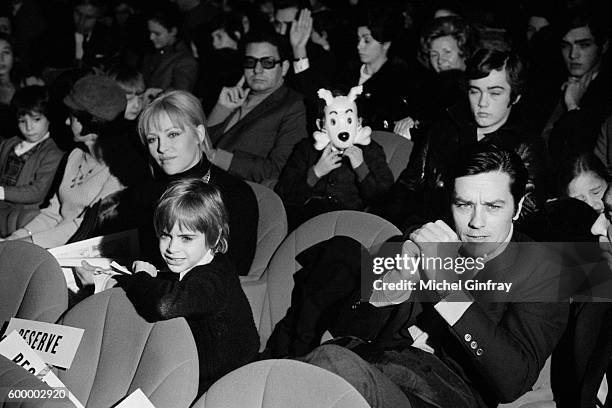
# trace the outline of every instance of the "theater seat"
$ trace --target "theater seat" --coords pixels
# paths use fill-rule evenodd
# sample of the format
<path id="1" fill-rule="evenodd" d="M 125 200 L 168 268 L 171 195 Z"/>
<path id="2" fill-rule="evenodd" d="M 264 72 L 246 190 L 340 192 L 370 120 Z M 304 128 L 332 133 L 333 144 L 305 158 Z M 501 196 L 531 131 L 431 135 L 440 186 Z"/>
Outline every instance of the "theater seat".
<path id="1" fill-rule="evenodd" d="M 5 241 L 0 243 L 0 325 L 12 317 L 54 323 L 68 307 L 68 296 L 65 278 L 58 263 L 52 255 L 42 248 L 33 244 L 22 241 Z"/>
<path id="2" fill-rule="evenodd" d="M 13 408 L 27 408 L 42 407 L 65 408 L 73 408 L 74 406 L 70 401 L 56 401 L 52 404 L 48 404 L 44 399 L 19 401 L 17 400 L 10 400 L 8 394 L 8 390 L 39 390 L 47 392 L 53 389 L 45 384 L 32 374 L 0 354 L 0 391 L 0 407 Z"/>
<path id="3" fill-rule="evenodd" d="M 186 321 L 182 318 L 150 323 L 139 316 L 122 289 L 116 288 L 93 295 L 79 303 L 62 318 L 59 323 L 86 330 L 70 369 L 58 371 L 58 376 L 77 398 L 89 408 L 109 408 L 140 387 L 156 408 L 170 407 L 174 408 L 189 407 L 196 397 L 198 385 L 198 358 L 195 342 Z"/>
<path id="4" fill-rule="evenodd" d="M 372 252 L 376 252 L 379 246 L 388 239 L 393 236 L 401 234 L 397 228 L 387 221 L 373 214 L 346 210 L 326 213 L 318 216 L 307 221 L 287 236 L 274 255 L 264 276 L 266 280 L 266 289 L 258 327 L 262 346 L 266 344 L 275 324 L 284 317 L 290 305 L 292 289 L 294 285 L 293 274 L 302 267 L 295 261 L 295 256 L 305 249 L 317 243 L 339 235 L 353 237 Z"/>
<path id="5" fill-rule="evenodd" d="M 371 136 L 374 141 L 381 145 L 385 153 L 387 161 L 395 180 L 396 180 L 407 165 L 413 148 L 413 142 L 395 133 L 383 131 L 373 131 Z"/>
<path id="6" fill-rule="evenodd" d="M 363 397 L 347 382 L 339 376 L 316 366 L 293 360 L 265 360 L 249 364 L 228 374 L 213 384 L 206 394 L 195 404 L 193 408 L 348 408 L 368 408 L 369 406 Z"/>
<path id="7" fill-rule="evenodd" d="M 257 232 L 257 247 L 251 267 L 247 276 L 240 279 L 245 280 L 255 280 L 259 279 L 267 267 L 270 260 L 275 251 L 287 234 L 288 225 L 284 206 L 281 199 L 274 191 L 269 188 L 257 183 L 246 181 L 253 190 L 257 199 L 259 214 Z"/>

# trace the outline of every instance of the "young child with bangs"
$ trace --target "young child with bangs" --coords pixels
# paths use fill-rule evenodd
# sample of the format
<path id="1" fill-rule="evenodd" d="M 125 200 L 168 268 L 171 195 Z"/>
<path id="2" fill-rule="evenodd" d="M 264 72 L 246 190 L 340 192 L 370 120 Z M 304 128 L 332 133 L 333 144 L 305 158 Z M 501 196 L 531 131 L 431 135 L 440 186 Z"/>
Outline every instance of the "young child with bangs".
<path id="1" fill-rule="evenodd" d="M 184 316 L 192 331 L 197 346 L 200 366 L 199 395 L 203 394 L 215 381 L 227 373 L 254 360 L 259 348 L 259 340 L 248 301 L 242 289 L 234 266 L 225 256 L 228 246 L 229 231 L 226 211 L 219 190 L 201 179 L 191 178 L 171 183 L 158 202 L 154 215 L 154 225 L 159 241 L 159 250 L 166 266 L 162 272 L 149 263 L 137 260 L 132 267 L 134 275 L 115 275 L 116 286 L 122 287 L 140 314 L 149 321 L 164 320 Z M 83 283 L 92 283 L 95 272 L 92 268 L 78 268 Z"/>
<path id="2" fill-rule="evenodd" d="M 63 155 L 63 153 L 50 136 L 49 128 L 48 107 L 49 99 L 47 89 L 42 86 L 27 86 L 17 91 L 12 101 L 12 107 L 17 115 L 18 128 L 21 134 L 8 139 L 0 140 L 0 237 L 6 237 L 32 220 L 39 212 L 39 207 L 44 201 L 48 193 Z"/>

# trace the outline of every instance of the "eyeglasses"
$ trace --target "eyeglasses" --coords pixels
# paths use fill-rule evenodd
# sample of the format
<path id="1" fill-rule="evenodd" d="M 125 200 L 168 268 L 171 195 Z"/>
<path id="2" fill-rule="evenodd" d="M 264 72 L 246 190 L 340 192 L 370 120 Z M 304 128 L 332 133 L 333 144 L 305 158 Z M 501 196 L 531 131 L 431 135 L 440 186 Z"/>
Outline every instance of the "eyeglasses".
<path id="1" fill-rule="evenodd" d="M 267 57 L 259 58 L 249 57 L 245 57 L 243 64 L 244 69 L 254 69 L 260 61 L 262 68 L 267 69 L 273 69 L 276 65 L 281 63 L 281 60 L 274 59 L 274 57 Z"/>

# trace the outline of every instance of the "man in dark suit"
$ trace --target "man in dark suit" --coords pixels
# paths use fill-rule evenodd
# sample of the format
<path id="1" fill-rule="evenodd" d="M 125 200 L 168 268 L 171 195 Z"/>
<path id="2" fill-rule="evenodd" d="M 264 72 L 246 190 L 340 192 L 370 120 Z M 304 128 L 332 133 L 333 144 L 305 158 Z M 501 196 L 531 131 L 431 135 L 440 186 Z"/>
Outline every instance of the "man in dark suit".
<path id="1" fill-rule="evenodd" d="M 599 131 L 603 122 L 612 112 L 612 78 L 609 67 L 605 65 L 605 55 L 609 47 L 607 28 L 608 23 L 605 19 L 606 14 L 599 13 L 591 9 L 584 9 L 567 16 L 560 26 L 561 39 L 561 51 L 567 70 L 567 79 L 562 87 L 562 93 L 556 106 L 549 117 L 542 134 L 553 163 L 561 163 L 569 156 L 577 153 L 593 151 Z"/>
<path id="2" fill-rule="evenodd" d="M 527 171 L 516 153 L 488 144 L 475 144 L 463 150 L 449 169 L 447 181 L 454 229 L 441 220 L 426 224 L 412 233 L 403 246 L 403 253 L 413 258 L 428 259 L 444 256 L 456 260 L 465 256 L 475 258 L 475 267 L 468 271 L 424 264 L 419 270 L 416 280 L 404 270 L 392 270 L 382 275 L 381 283 L 398 283 L 398 277 L 418 282 L 417 289 L 411 292 L 375 287 L 369 301 L 377 306 L 395 307 L 392 317 L 374 341 L 360 344 L 350 350 L 335 344 L 320 346 L 303 359 L 343 376 L 375 407 L 488 407 L 515 400 L 531 388 L 562 334 L 567 320 L 568 303 L 558 302 L 558 269 L 546 259 L 543 248 L 515 231 L 512 223 L 520 213 L 527 182 Z M 475 281 L 510 285 L 509 290 L 475 288 L 468 283 Z M 422 291 L 421 282 L 441 284 L 433 290 Z M 451 284 L 462 282 L 457 288 Z"/>
<path id="3" fill-rule="evenodd" d="M 223 87 L 216 105 L 211 113 L 208 121 L 210 140 L 205 140 L 205 152 L 212 163 L 238 177 L 257 182 L 278 178 L 295 144 L 306 136 L 305 109 L 302 96 L 284 86 L 284 78 L 289 68 L 285 46 L 282 39 L 275 34 L 250 34 L 245 41 L 244 76 L 235 87 Z"/>
<path id="4" fill-rule="evenodd" d="M 582 288 L 589 289 L 574 296 L 574 301 L 571 306 L 567 330 L 553 356 L 551 368 L 551 384 L 555 402 L 558 408 L 584 408 L 602 405 L 602 401 L 598 400 L 598 392 L 605 374 L 610 384 L 612 349 L 612 281 L 609 274 L 612 269 L 612 184 L 609 184 L 603 199 L 605 208 L 591 227 L 591 233 L 597 237 L 603 260 L 597 264 L 587 275 L 589 285 Z M 608 393 L 604 407 L 612 407 L 612 395 Z"/>

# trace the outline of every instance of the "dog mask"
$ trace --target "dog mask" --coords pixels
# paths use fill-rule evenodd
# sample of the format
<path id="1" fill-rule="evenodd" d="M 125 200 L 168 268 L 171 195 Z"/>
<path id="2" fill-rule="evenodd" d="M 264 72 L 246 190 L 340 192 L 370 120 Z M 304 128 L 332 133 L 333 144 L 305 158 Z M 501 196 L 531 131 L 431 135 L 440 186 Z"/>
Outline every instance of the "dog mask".
<path id="1" fill-rule="evenodd" d="M 325 116 L 322 129 L 314 132 L 315 145 L 315 149 L 322 150 L 330 143 L 337 150 L 343 150 L 355 144 L 368 145 L 370 142 L 371 128 L 366 126 L 362 128 L 361 121 L 357 114 L 357 106 L 355 102 L 356 97 L 362 93 L 362 86 L 357 86 L 352 88 L 347 96 L 338 96 L 334 97 L 330 91 L 325 89 L 319 89 L 318 96 L 325 101 L 326 105 L 324 109 Z"/>

